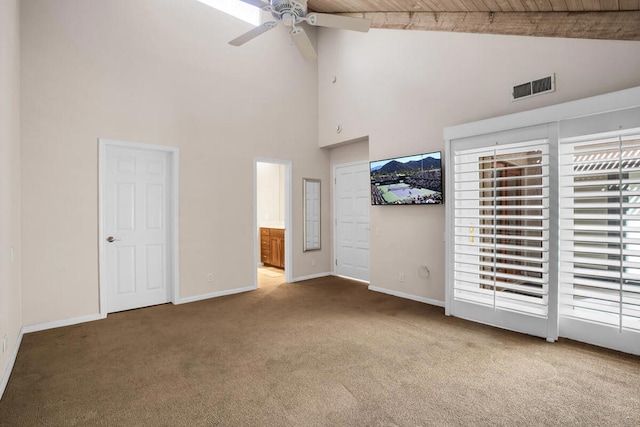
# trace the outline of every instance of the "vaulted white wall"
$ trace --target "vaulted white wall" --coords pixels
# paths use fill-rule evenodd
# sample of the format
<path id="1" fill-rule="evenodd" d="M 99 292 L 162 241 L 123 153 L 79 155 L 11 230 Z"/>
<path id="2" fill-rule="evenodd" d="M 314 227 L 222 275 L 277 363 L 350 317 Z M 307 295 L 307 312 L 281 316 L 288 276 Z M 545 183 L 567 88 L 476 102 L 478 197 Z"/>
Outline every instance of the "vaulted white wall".
<path id="1" fill-rule="evenodd" d="M 21 269 L 20 206 L 20 118 L 19 98 L 20 76 L 19 49 L 20 45 L 19 30 L 19 13 L 18 0 L 1 0 L 0 5 L 0 395 L 2 394 L 4 381 L 8 380 L 6 369 L 15 350 L 22 323 Z M 3 339 L 6 345 L 5 352 L 2 347 Z"/>
<path id="2" fill-rule="evenodd" d="M 443 129 L 448 126 L 545 106 L 640 85 L 640 42 L 601 41 L 385 30 L 373 30 L 365 34 L 324 29 L 319 32 L 318 84 L 319 88 L 319 146 L 331 148 L 343 142 L 368 136 L 368 161 L 444 149 Z M 371 258 L 371 285 L 427 300 L 444 302 L 444 206 L 373 206 L 371 212 Z M 515 102 L 511 101 L 510 90 L 513 85 L 556 72 L 557 92 Z M 432 274 L 426 279 L 418 276 L 419 266 L 427 266 Z M 332 157 L 332 162 L 339 162 L 342 155 Z M 399 273 L 404 273 L 405 281 L 399 282 Z"/>
<path id="3" fill-rule="evenodd" d="M 276 29 L 238 49 L 226 43 L 252 27 L 194 0 L 108 0 L 31 0 L 22 2 L 22 100 L 24 296 L 24 325 L 30 325 L 91 315 L 98 312 L 98 137 L 172 146 L 180 148 L 180 268 L 181 296 L 185 298 L 251 286 L 254 280 L 254 157 L 292 160 L 294 190 L 293 201 L 293 278 L 330 270 L 329 249 L 316 255 L 315 267 L 302 256 L 302 176 L 329 178 L 329 156 L 317 146 L 317 64 L 303 61 L 283 29 Z M 214 282 L 207 282 L 207 272 L 214 272 Z"/>

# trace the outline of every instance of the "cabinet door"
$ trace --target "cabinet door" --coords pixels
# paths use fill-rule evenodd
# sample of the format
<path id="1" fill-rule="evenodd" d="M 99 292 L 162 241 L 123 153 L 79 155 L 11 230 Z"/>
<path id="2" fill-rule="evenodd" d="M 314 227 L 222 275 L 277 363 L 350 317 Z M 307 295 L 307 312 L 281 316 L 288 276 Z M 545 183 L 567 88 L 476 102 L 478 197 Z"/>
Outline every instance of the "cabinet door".
<path id="1" fill-rule="evenodd" d="M 270 229 L 270 248 L 271 264 L 275 266 L 280 268 L 284 268 L 284 239 L 285 229 Z"/>
<path id="2" fill-rule="evenodd" d="M 279 245 L 279 261 L 278 265 L 282 268 L 284 268 L 285 267 L 284 262 L 285 264 L 284 248 L 285 244 L 284 243 L 284 237 L 280 237 L 279 239 L 278 237 Z"/>
<path id="3" fill-rule="evenodd" d="M 281 267 L 281 254 L 280 250 L 281 244 L 281 239 L 278 237 L 270 237 L 270 264 L 276 266 Z"/>
<path id="4" fill-rule="evenodd" d="M 261 262 L 264 264 L 271 264 L 270 247 L 270 236 L 269 229 L 265 228 L 260 228 L 261 253 Z"/>

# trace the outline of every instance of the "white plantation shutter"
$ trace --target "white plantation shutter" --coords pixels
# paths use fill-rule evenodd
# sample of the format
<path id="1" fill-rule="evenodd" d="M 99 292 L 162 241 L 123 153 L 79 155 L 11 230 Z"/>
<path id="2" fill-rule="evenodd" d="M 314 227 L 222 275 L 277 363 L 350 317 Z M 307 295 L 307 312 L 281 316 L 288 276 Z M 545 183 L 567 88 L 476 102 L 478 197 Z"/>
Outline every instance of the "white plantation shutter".
<path id="1" fill-rule="evenodd" d="M 622 136 L 589 140 L 567 139 L 561 141 L 559 149 L 560 215 L 560 263 L 559 267 L 560 313 L 562 317 L 582 320 L 617 328 L 620 332 L 630 331 L 640 332 L 640 133 L 630 136 Z"/>
<path id="2" fill-rule="evenodd" d="M 628 90 L 516 114 L 445 128 L 447 254 L 445 314 L 555 340 L 560 336 L 609 348 L 640 355 L 640 97 L 640 87 Z"/>
<path id="3" fill-rule="evenodd" d="M 495 146 L 454 150 L 454 185 L 454 231 L 453 290 L 454 300 L 480 305 L 496 310 L 504 310 L 546 318 L 548 314 L 549 268 L 549 142 L 545 139 Z"/>

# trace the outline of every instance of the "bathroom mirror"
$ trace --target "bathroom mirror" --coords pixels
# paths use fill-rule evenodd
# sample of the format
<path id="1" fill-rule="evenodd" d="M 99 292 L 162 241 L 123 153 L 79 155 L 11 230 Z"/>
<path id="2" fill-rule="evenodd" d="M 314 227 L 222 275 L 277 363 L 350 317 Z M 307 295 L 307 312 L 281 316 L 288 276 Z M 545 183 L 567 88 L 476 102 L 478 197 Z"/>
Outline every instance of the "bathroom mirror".
<path id="1" fill-rule="evenodd" d="M 321 250 L 320 241 L 320 185 L 321 183 L 319 179 L 315 179 L 303 178 L 303 216 L 304 220 L 303 245 L 303 251 Z"/>

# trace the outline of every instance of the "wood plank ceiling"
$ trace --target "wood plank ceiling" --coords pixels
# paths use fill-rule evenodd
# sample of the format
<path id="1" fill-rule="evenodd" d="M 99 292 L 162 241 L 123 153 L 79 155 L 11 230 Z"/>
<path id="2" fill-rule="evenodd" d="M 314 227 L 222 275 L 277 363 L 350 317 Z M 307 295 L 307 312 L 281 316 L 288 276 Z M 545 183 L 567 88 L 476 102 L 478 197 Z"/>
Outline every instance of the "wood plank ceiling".
<path id="1" fill-rule="evenodd" d="M 640 41 L 640 0 L 384 0 L 380 1 L 364 0 L 308 0 L 309 9 L 317 12 L 334 13 L 366 18 L 372 20 L 372 28 L 379 28 L 516 35 L 544 37 L 553 37 Z"/>

